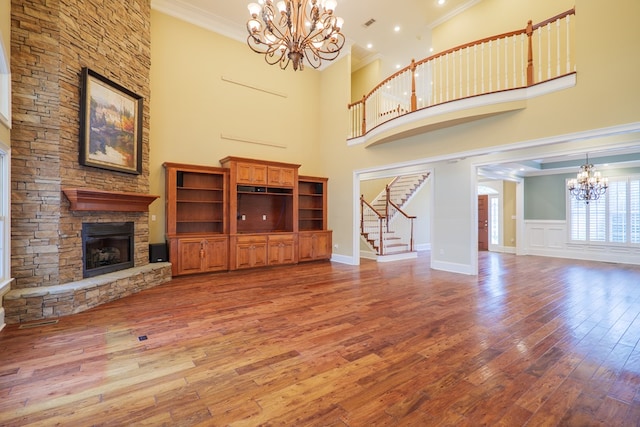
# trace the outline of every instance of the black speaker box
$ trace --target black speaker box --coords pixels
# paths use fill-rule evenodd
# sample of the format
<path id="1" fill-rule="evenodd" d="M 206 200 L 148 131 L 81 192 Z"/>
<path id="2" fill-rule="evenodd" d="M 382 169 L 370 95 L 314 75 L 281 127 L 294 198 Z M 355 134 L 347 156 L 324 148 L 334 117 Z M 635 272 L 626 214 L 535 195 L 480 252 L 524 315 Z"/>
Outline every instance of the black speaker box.
<path id="1" fill-rule="evenodd" d="M 149 259 L 151 263 L 164 262 L 168 262 L 168 254 L 167 247 L 166 243 L 157 243 L 155 244 L 149 244 Z"/>

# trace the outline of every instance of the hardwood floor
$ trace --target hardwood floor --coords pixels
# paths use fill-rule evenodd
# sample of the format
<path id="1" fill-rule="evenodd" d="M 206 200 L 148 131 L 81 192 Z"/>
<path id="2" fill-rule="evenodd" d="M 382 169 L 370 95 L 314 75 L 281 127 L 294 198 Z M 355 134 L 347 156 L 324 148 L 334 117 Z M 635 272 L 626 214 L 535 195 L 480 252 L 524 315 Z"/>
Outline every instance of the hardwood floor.
<path id="1" fill-rule="evenodd" d="M 323 263 L 177 278 L 169 283 L 61 320 L 57 324 L 24 328 L 12 324 L 0 332 L 0 426 L 172 425 L 233 426 L 355 426 L 518 425 L 640 426 L 640 267 L 488 253 L 480 254 L 480 275 L 475 277 L 430 271 L 428 253 L 412 260 L 381 264 L 364 260 L 360 267 Z"/>

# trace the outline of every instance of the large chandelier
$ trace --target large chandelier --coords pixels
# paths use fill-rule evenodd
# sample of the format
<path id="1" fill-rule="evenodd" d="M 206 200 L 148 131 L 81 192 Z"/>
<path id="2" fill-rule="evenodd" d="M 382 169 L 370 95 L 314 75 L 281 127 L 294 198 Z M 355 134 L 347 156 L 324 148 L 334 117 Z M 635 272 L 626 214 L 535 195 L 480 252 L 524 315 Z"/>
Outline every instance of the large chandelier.
<path id="1" fill-rule="evenodd" d="M 594 164 L 589 163 L 588 155 L 587 154 L 586 163 L 581 166 L 576 178 L 568 180 L 568 189 L 571 195 L 577 199 L 575 200 L 583 201 L 588 205 L 590 201 L 599 199 L 599 197 L 605 193 L 608 186 L 608 179 L 602 177 L 600 172 L 595 170 Z"/>
<path id="2" fill-rule="evenodd" d="M 250 3 L 248 7 L 251 17 L 247 23 L 248 36 L 247 43 L 253 51 L 264 54 L 266 62 L 272 65 L 279 63 L 281 69 L 285 69 L 291 61 L 295 70 L 303 70 L 305 60 L 314 68 L 319 68 L 323 59 L 328 61 L 336 59 L 345 42 L 345 38 L 341 31 L 344 19 L 334 16 L 335 7 L 338 3 L 334 0 L 291 0 L 279 1 L 275 8 L 271 0 L 260 0 L 259 3 Z"/>

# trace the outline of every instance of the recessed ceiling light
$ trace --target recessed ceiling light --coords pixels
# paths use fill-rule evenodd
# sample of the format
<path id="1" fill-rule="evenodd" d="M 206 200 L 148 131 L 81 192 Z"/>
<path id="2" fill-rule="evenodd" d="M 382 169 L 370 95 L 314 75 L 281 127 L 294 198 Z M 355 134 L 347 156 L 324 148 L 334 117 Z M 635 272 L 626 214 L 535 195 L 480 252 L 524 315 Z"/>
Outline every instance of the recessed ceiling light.
<path id="1" fill-rule="evenodd" d="M 399 32 L 400 31 L 400 27 L 401 26 L 397 25 L 394 27 L 394 31 L 396 32 Z"/>
<path id="2" fill-rule="evenodd" d="M 396 69 L 400 69 L 401 67 L 401 65 L 400 64 L 396 64 Z"/>
<path id="3" fill-rule="evenodd" d="M 373 47 L 372 43 L 368 43 L 367 46 L 368 49 L 371 49 Z"/>
<path id="4" fill-rule="evenodd" d="M 438 0 L 438 4 L 441 5 L 443 5 L 444 4 L 446 0 Z"/>
<path id="5" fill-rule="evenodd" d="M 429 52 L 433 52 L 433 48 L 432 46 L 429 50 Z"/>

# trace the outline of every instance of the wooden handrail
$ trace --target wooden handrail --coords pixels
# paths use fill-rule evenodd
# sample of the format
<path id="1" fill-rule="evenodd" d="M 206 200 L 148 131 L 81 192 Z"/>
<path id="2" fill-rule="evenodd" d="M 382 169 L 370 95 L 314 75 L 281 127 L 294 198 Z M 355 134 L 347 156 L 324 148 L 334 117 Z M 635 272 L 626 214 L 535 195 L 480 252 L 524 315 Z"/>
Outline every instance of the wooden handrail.
<path id="1" fill-rule="evenodd" d="M 389 200 L 388 203 L 395 208 L 397 212 L 401 213 L 405 218 L 410 220 L 410 238 L 409 249 L 412 253 L 414 250 L 414 220 L 418 217 L 409 215 L 405 212 L 397 205 L 392 201 Z"/>
<path id="2" fill-rule="evenodd" d="M 361 195 L 361 203 L 365 205 L 370 208 L 373 212 L 375 212 L 378 217 L 382 219 L 386 217 L 382 215 L 375 209 L 374 207 L 365 200 L 363 195 Z"/>
<path id="3" fill-rule="evenodd" d="M 360 199 L 361 203 L 361 225 L 360 229 L 362 235 L 364 232 L 364 206 L 366 206 L 377 215 L 379 223 L 379 246 L 378 251 L 379 255 L 384 255 L 383 238 L 383 220 L 386 218 L 378 212 L 375 208 L 364 199 L 364 195 L 361 195 Z"/>
<path id="4" fill-rule="evenodd" d="M 535 30 L 541 27 L 543 27 L 550 23 L 554 22 L 570 15 L 574 15 L 575 13 L 575 6 L 574 8 L 554 16 L 546 20 L 541 22 L 534 25 L 533 26 L 533 30 Z"/>
<path id="5" fill-rule="evenodd" d="M 522 29 L 491 36 L 471 42 L 466 43 L 449 49 L 438 53 L 426 58 L 416 62 L 416 66 L 420 65 L 443 56 L 453 53 L 466 48 L 496 40 L 514 36 L 519 35 L 525 33 L 526 29 Z"/>
<path id="6" fill-rule="evenodd" d="M 381 113 L 376 110 L 375 114 L 381 117 L 388 116 L 386 120 L 390 120 L 393 113 L 397 111 L 398 117 L 418 109 L 418 95 L 416 91 L 416 75 L 417 67 L 448 55 L 473 47 L 486 44 L 498 40 L 506 39 L 521 35 L 527 35 L 526 72 L 522 69 L 526 82 L 522 83 L 530 86 L 536 83 L 534 79 L 533 33 L 538 29 L 575 13 L 575 7 L 536 24 L 529 21 L 524 29 L 520 29 L 491 36 L 456 46 L 418 61 L 412 59 L 411 64 L 397 71 L 384 79 L 358 101 L 348 104 L 348 110 L 362 103 L 362 107 L 358 111 L 357 119 L 361 121 L 361 136 L 367 133 L 366 113 L 367 101 L 386 85 L 393 80 L 407 72 L 411 72 L 411 93 L 405 108 L 399 108 Z M 454 90 L 454 99 L 446 99 L 445 101 L 465 98 L 455 96 Z M 381 123 L 377 120 L 371 125 L 374 127 Z M 488 92 L 484 91 L 480 94 L 492 93 L 491 88 Z"/>
<path id="7" fill-rule="evenodd" d="M 388 201 L 388 203 L 392 206 L 407 219 L 415 219 L 418 217 L 414 216 L 411 216 L 409 215 L 405 212 L 397 205 L 393 202 L 392 201 Z"/>

